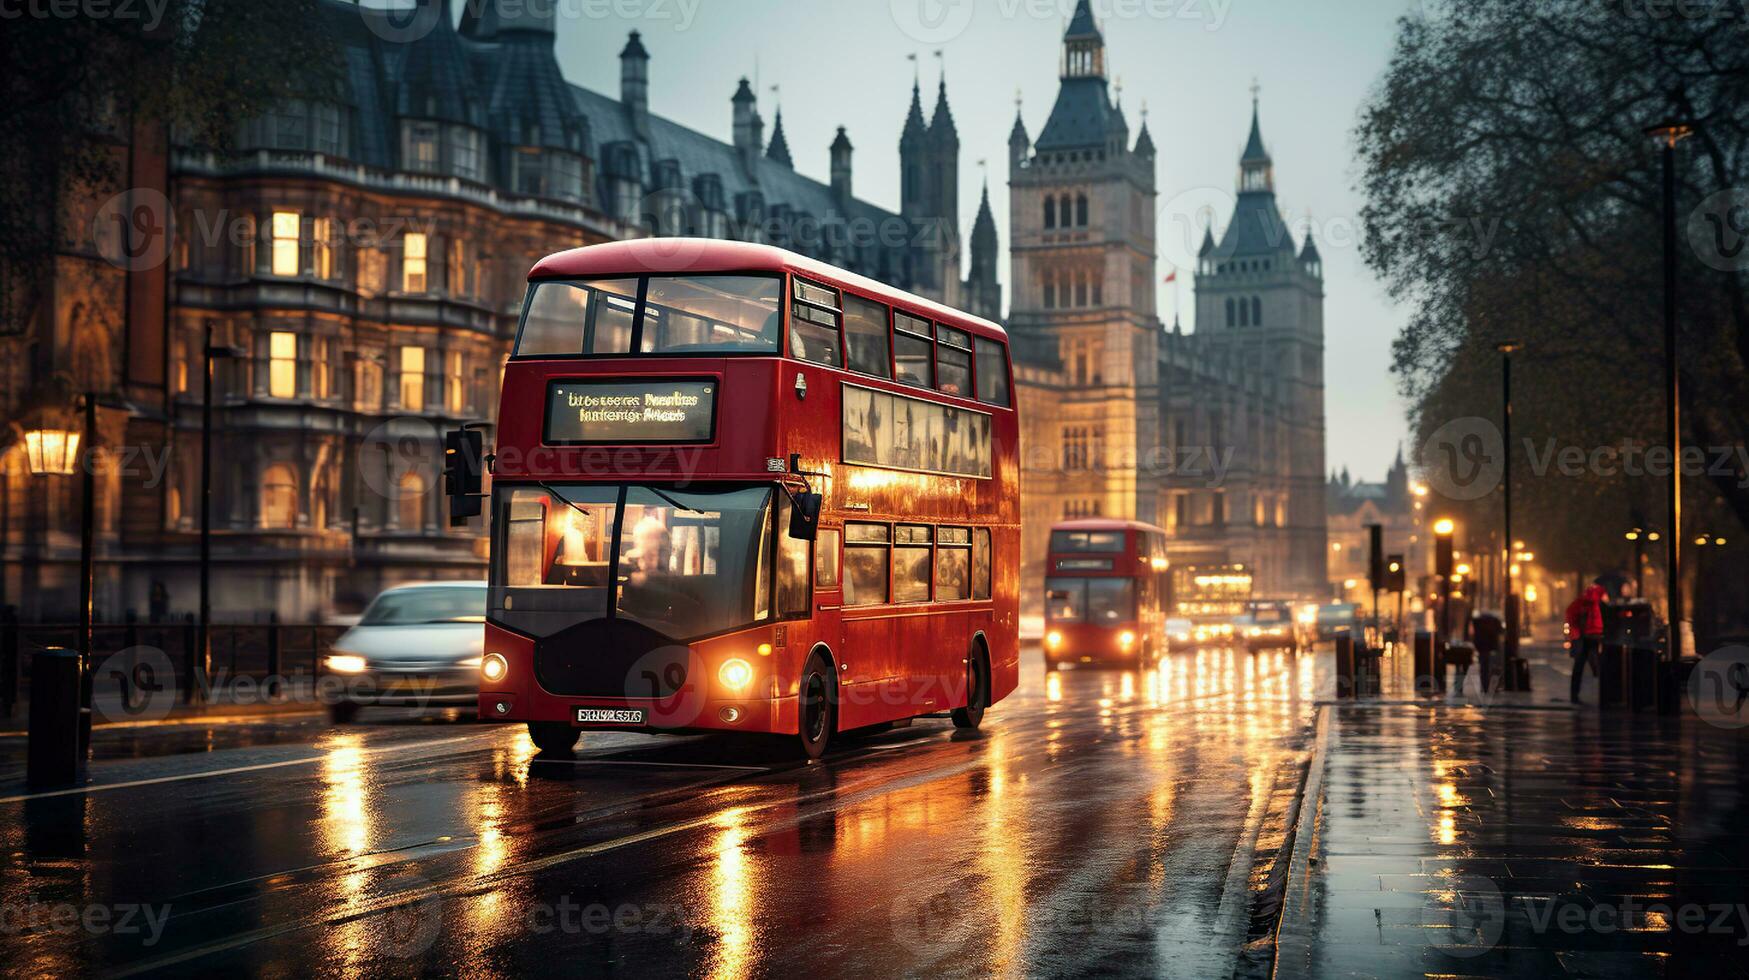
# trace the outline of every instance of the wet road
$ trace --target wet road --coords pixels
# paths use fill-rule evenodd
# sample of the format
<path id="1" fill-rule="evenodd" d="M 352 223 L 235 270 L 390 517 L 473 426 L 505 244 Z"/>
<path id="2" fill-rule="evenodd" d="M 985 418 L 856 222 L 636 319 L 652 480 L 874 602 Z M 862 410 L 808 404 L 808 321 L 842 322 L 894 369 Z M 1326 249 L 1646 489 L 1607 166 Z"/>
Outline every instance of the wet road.
<path id="1" fill-rule="evenodd" d="M 965 976 L 1088 973 L 1194 977 L 1231 976 L 1260 927 L 1252 922 L 1306 757 L 1315 700 L 1327 695 L 1329 658 L 1217 651 L 1180 655 L 1151 672 L 1074 671 L 1047 676 L 1035 649 L 1023 663 L 1023 685 L 969 737 L 941 718 L 849 743 L 821 764 L 795 765 L 768 744 L 587 733 L 571 761 L 538 758 L 522 729 L 399 715 L 337 729 L 316 718 L 100 731 L 89 790 L 28 798 L 22 786 L 23 739 L 0 739 L 0 934 L 9 950 L 3 973 L 343 975 L 374 973 L 751 976 L 795 973 Z"/>

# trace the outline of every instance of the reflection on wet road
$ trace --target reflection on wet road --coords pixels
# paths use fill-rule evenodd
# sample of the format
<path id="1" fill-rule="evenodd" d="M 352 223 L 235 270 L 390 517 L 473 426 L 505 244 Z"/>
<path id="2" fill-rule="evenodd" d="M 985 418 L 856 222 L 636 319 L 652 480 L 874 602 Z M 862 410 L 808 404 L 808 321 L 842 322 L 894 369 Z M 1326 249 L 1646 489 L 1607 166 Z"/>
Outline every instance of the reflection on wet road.
<path id="1" fill-rule="evenodd" d="M 1098 972 L 1197 977 L 1230 974 L 1247 933 L 1264 817 L 1298 777 L 1316 699 L 1328 684 L 1314 657 L 1217 651 L 1175 656 L 1151 672 L 1046 672 L 1030 650 L 1021 690 L 987 715 L 983 732 L 966 737 L 941 718 L 851 742 L 821 765 L 795 765 L 780 746 L 729 740 L 586 734 L 575 760 L 540 759 L 521 729 L 403 718 L 337 729 L 306 719 L 101 733 L 91 790 L 21 799 L 22 743 L 0 742 L 0 834 L 8 857 L 0 884 L 11 966 L 27 973 L 244 972 L 338 977 L 364 971 L 512 975 L 550 971 L 727 977 L 792 973 L 1014 975 Z"/>

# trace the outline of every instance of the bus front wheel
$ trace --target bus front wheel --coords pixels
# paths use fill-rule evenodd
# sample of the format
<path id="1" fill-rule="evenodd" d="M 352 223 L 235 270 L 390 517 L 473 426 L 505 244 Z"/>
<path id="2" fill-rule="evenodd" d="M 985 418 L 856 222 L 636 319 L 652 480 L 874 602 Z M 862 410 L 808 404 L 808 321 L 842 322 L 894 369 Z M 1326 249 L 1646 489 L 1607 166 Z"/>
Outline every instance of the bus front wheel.
<path id="1" fill-rule="evenodd" d="M 829 660 L 817 652 L 808 661 L 801 679 L 799 705 L 799 738 L 802 751 L 809 760 L 817 760 L 825 755 L 836 727 L 836 678 Z"/>
<path id="2" fill-rule="evenodd" d="M 968 663 L 968 702 L 965 707 L 952 710 L 952 721 L 957 728 L 974 730 L 978 728 L 990 699 L 990 674 L 987 654 L 980 648 L 976 648 Z"/>
<path id="3" fill-rule="evenodd" d="M 567 756 L 571 754 L 580 734 L 579 730 L 566 723 L 532 722 L 527 724 L 531 739 L 542 754 L 556 756 Z"/>

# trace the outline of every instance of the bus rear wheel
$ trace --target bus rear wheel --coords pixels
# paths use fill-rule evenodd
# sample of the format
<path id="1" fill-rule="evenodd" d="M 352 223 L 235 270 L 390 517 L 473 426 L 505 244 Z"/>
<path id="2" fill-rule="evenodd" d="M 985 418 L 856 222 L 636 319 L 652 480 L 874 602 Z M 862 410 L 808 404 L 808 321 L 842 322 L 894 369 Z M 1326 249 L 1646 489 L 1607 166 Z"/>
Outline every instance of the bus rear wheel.
<path id="1" fill-rule="evenodd" d="M 952 710 L 952 721 L 957 728 L 972 730 L 979 728 L 984 712 L 990 701 L 990 673 L 987 654 L 981 647 L 974 650 L 968 664 L 967 693 L 968 702 L 966 706 Z"/>
<path id="2" fill-rule="evenodd" d="M 580 734 L 579 730 L 566 723 L 532 722 L 527 724 L 531 739 L 542 754 L 553 756 L 569 756 L 572 752 Z"/>
<path id="3" fill-rule="evenodd" d="M 816 652 L 807 662 L 799 688 L 799 740 L 803 754 L 810 760 L 817 760 L 823 757 L 828 749 L 836 727 L 836 679 L 829 660 Z"/>

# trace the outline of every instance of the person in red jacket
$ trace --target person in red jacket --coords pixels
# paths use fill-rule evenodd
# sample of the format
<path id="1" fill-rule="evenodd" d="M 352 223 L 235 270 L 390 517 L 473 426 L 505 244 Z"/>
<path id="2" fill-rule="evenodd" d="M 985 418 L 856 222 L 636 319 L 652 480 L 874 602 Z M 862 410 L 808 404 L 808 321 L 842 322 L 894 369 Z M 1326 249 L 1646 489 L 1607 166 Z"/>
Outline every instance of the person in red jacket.
<path id="1" fill-rule="evenodd" d="M 1604 587 L 1594 584 L 1585 589 L 1581 596 L 1568 606 L 1566 614 L 1573 668 L 1570 681 L 1570 702 L 1580 704 L 1580 689 L 1587 666 L 1595 675 L 1604 631 L 1603 605 L 1608 596 Z"/>

